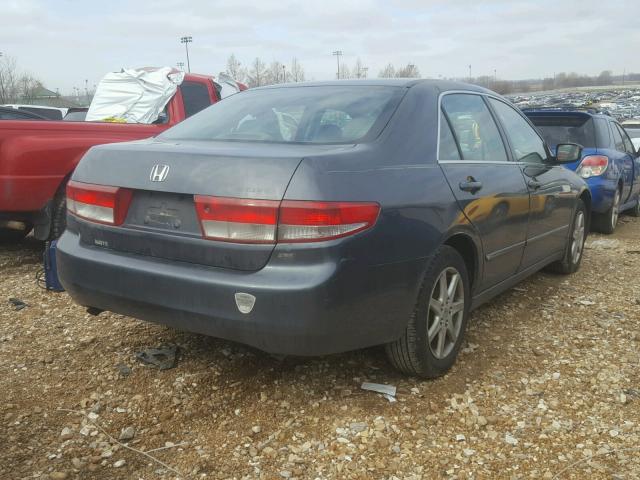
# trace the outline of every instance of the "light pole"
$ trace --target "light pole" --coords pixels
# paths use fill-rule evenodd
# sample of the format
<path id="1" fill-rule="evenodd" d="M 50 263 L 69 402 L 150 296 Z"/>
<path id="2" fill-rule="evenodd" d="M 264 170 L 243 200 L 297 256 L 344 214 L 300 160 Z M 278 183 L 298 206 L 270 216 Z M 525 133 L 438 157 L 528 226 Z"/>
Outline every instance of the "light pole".
<path id="1" fill-rule="evenodd" d="M 284 65 L 282 65 L 283 77 L 283 83 L 286 83 L 286 66 Z"/>
<path id="2" fill-rule="evenodd" d="M 367 78 L 368 67 L 362 67 L 362 78 L 365 79 Z"/>
<path id="3" fill-rule="evenodd" d="M 177 62 L 177 64 L 176 64 L 180 70 L 184 70 L 184 68 L 183 68 L 185 64 L 183 63 L 185 62 Z"/>
<path id="4" fill-rule="evenodd" d="M 332 52 L 332 55 L 336 56 L 337 60 L 337 79 L 340 79 L 340 58 L 343 54 L 343 52 L 339 50 Z"/>
<path id="5" fill-rule="evenodd" d="M 471 82 L 472 76 L 472 66 L 470 65 L 468 65 L 469 71 L 469 82 Z"/>
<path id="6" fill-rule="evenodd" d="M 192 37 L 190 36 L 182 36 L 180 40 L 181 43 L 185 44 L 187 63 L 188 72 L 190 73 L 190 64 L 188 48 L 188 44 L 193 42 L 192 41 Z"/>

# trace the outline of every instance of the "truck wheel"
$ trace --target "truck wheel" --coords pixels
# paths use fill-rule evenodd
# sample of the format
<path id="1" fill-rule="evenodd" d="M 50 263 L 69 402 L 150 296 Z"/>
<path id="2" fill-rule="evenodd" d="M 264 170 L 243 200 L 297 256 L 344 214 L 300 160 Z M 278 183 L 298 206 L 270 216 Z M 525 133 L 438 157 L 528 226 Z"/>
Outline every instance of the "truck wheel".
<path id="1" fill-rule="evenodd" d="M 586 208 L 582 200 L 578 200 L 578 202 L 573 220 L 571 234 L 562 259 L 549 265 L 547 269 L 556 273 L 567 274 L 573 273 L 578 270 L 582 260 L 585 240 L 587 236 L 587 215 Z"/>
<path id="2" fill-rule="evenodd" d="M 605 234 L 612 234 L 616 227 L 618 221 L 621 196 L 621 192 L 619 188 L 615 193 L 612 206 L 605 214 L 593 214 L 593 221 L 594 229 Z"/>
<path id="3" fill-rule="evenodd" d="M 57 194 L 53 202 L 50 234 L 48 239 L 49 241 L 54 240 L 60 237 L 66 228 L 66 197 L 63 190 L 62 194 Z"/>
<path id="4" fill-rule="evenodd" d="M 464 260 L 456 250 L 448 246 L 442 246 L 430 257 L 415 309 L 402 336 L 397 340 L 386 345 L 387 356 L 392 364 L 402 372 L 426 378 L 435 378 L 443 375 L 449 370 L 455 361 L 465 333 L 471 301 L 471 295 L 468 274 Z"/>

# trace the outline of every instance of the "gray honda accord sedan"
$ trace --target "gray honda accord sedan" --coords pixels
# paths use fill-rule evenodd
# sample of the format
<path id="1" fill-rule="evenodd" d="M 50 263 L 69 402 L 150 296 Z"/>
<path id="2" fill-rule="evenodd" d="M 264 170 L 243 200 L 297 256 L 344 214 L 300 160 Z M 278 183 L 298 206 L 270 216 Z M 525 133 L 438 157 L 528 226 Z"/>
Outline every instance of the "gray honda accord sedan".
<path id="1" fill-rule="evenodd" d="M 270 353 L 317 356 L 384 343 L 391 363 L 404 372 L 425 377 L 439 377 L 451 367 L 461 346 L 470 310 L 544 267 L 572 274 L 580 265 L 588 224 L 591 197 L 584 181 L 560 164 L 577 160 L 582 152 L 579 145 L 559 145 L 554 157 L 530 122 L 504 98 L 482 88 L 452 82 L 396 79 L 280 85 L 250 90 L 231 96 L 150 140 L 93 147 L 83 158 L 67 186 L 68 226 L 57 247 L 60 280 L 74 300 L 96 312 L 105 310 L 248 344 Z"/>

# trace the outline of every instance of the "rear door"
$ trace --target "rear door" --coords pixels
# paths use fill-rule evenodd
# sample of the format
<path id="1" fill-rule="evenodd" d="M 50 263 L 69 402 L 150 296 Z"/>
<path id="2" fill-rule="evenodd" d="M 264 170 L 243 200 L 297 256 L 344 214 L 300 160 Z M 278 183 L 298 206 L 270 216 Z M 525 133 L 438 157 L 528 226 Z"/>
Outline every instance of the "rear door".
<path id="1" fill-rule="evenodd" d="M 498 99 L 490 98 L 489 102 L 504 128 L 513 157 L 522 170 L 530 195 L 530 211 L 524 256 L 522 264 L 523 269 L 533 265 L 564 249 L 566 244 L 575 201 L 568 175 L 574 175 L 562 166 L 551 164 L 549 153 L 543 140 L 522 114 L 510 105 Z"/>
<path id="2" fill-rule="evenodd" d="M 621 202 L 623 204 L 634 198 L 638 190 L 637 174 L 638 176 L 636 161 L 636 155 L 634 146 L 624 129 L 616 122 L 611 122 L 611 126 L 614 131 L 614 137 L 616 140 L 616 149 L 621 157 L 623 177 L 623 188 Z M 618 144 L 619 140 L 623 143 Z"/>
<path id="3" fill-rule="evenodd" d="M 452 93 L 442 96 L 441 108 L 439 162 L 463 213 L 480 233 L 484 252 L 484 267 L 481 290 L 488 288 L 517 273 L 523 254 L 529 213 L 529 194 L 518 164 L 510 161 L 502 137 L 483 96 L 476 94 Z"/>

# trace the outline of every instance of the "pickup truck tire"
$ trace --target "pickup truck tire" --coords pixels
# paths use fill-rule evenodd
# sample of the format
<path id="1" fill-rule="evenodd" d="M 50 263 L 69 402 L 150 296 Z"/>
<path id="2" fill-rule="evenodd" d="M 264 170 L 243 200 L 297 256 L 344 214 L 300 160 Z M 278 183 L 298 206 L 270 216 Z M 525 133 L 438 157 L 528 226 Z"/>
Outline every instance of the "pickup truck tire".
<path id="1" fill-rule="evenodd" d="M 53 201 L 51 216 L 51 226 L 48 241 L 54 240 L 60 237 L 66 228 L 66 198 L 64 189 L 56 195 Z"/>
<path id="2" fill-rule="evenodd" d="M 546 269 L 555 273 L 566 274 L 570 274 L 576 272 L 579 268 L 582 260 L 584 249 L 584 244 L 588 233 L 587 212 L 585 205 L 582 200 L 578 200 L 578 202 L 571 227 L 571 233 L 562 259 L 549 265 Z"/>
<path id="3" fill-rule="evenodd" d="M 640 198 L 638 198 L 638 200 L 635 206 L 627 212 L 629 214 L 635 217 L 640 217 Z"/>
<path id="4" fill-rule="evenodd" d="M 27 227 L 26 229 L 22 230 L 17 230 L 5 228 L 0 228 L 0 243 L 13 243 L 18 242 L 25 238 L 31 231 L 31 227 Z"/>
<path id="5" fill-rule="evenodd" d="M 621 190 L 619 189 L 615 192 L 613 203 L 610 209 L 603 214 L 593 214 L 593 225 L 595 230 L 605 234 L 612 234 L 616 227 L 618 221 L 621 196 Z"/>
<path id="6" fill-rule="evenodd" d="M 429 259 L 414 311 L 402 336 L 397 340 L 386 345 L 386 353 L 391 364 L 404 373 L 425 378 L 434 378 L 444 375 L 454 363 L 463 340 L 469 315 L 471 300 L 471 293 L 468 272 L 462 256 L 454 248 L 445 245 L 440 247 Z"/>

